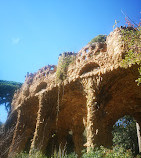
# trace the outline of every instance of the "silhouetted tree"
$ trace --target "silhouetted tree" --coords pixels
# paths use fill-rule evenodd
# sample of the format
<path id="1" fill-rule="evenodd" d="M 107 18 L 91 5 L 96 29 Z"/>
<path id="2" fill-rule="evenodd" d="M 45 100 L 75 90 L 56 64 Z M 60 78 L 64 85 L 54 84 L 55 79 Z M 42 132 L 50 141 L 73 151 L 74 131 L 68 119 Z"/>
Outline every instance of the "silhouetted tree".
<path id="1" fill-rule="evenodd" d="M 22 84 L 17 82 L 10 81 L 0 80 L 0 105 L 3 105 L 4 104 L 7 111 L 8 112 L 10 112 L 11 108 L 11 104 L 12 100 L 15 90 L 16 90 L 21 87 Z"/>

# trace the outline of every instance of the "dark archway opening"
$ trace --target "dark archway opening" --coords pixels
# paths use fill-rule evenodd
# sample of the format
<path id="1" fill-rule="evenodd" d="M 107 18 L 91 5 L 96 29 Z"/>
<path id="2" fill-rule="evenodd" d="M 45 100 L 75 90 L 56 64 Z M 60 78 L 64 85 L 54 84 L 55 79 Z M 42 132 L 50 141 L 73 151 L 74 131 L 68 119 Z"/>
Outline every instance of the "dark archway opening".
<path id="1" fill-rule="evenodd" d="M 66 138 L 67 144 L 66 145 L 66 149 L 67 155 L 72 154 L 70 153 L 74 152 L 74 148 L 73 135 L 72 134 L 68 134 Z"/>
<path id="2" fill-rule="evenodd" d="M 28 139 L 25 146 L 24 151 L 27 153 L 29 153 L 31 145 L 31 142 L 33 138 L 33 134 L 31 134 L 31 135 Z"/>
<path id="3" fill-rule="evenodd" d="M 54 133 L 49 140 L 48 144 L 46 148 L 46 153 L 44 154 L 48 157 L 57 156 L 61 157 L 62 155 L 62 157 L 66 155 L 68 155 L 74 152 L 74 148 L 73 135 L 68 133 L 68 135 L 66 137 L 66 143 L 64 147 L 63 148 L 62 150 L 61 148 L 61 144 L 59 144 L 58 137 L 56 133 Z"/>
<path id="4" fill-rule="evenodd" d="M 44 154 L 48 157 L 50 157 L 56 152 L 57 154 L 59 146 L 58 142 L 58 138 L 55 132 L 53 133 L 52 133 L 47 145 L 46 149 L 46 153 Z"/>

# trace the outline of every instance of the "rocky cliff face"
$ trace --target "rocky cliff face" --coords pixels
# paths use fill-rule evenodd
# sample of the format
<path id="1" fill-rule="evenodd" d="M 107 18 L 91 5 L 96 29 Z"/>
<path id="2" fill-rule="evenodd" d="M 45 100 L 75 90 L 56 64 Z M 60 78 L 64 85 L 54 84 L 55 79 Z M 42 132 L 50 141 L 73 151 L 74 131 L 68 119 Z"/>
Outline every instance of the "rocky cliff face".
<path id="1" fill-rule="evenodd" d="M 79 155 L 81 155 L 81 150 L 85 147 L 88 151 L 92 146 L 92 148 L 99 145 L 103 145 L 107 147 L 112 145 L 112 127 L 118 119 L 127 114 L 133 116 L 141 127 L 141 87 L 136 85 L 135 80 L 138 76 L 137 66 L 135 65 L 126 69 L 120 67 L 120 62 L 124 54 L 123 42 L 121 40 L 121 30 L 117 27 L 107 38 L 106 43 L 95 43 L 88 45 L 80 50 L 75 56 L 75 60 L 69 65 L 65 78 L 62 82 L 57 82 L 56 77 L 56 73 L 57 67 L 53 65 L 49 65 L 44 67 L 34 74 L 27 74 L 25 82 L 20 90 L 15 93 L 12 104 L 12 111 L 5 125 L 5 129 L 3 133 L 0 137 L 0 151 L 1 157 L 5 157 L 13 155 L 17 152 L 20 152 L 24 150 L 31 152 L 35 149 L 42 151 L 43 153 L 50 154 L 56 149 L 64 150 L 65 146 L 67 151 L 74 151 Z M 63 57 L 74 55 L 73 53 L 66 53 Z M 3 138 L 7 138 L 4 141 Z"/>

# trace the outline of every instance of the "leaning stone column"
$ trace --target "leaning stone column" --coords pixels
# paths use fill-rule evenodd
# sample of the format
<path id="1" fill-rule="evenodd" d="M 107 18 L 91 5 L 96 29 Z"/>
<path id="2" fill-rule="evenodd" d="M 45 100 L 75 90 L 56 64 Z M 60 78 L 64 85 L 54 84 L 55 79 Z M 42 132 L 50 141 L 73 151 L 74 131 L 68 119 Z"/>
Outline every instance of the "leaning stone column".
<path id="1" fill-rule="evenodd" d="M 15 147 L 15 141 L 17 134 L 19 124 L 21 112 L 21 110 L 18 110 L 17 122 L 14 133 L 11 145 L 9 151 L 9 156 L 11 156 L 13 151 L 15 152 L 14 145 Z"/>
<path id="2" fill-rule="evenodd" d="M 10 157 L 16 155 L 14 154 L 19 153 L 25 149 L 25 146 L 32 132 L 32 129 L 30 128 L 30 124 L 28 124 L 28 121 L 30 121 L 29 118 L 26 118 L 25 111 L 23 109 L 19 109 L 21 110 L 18 110 L 18 115 L 17 122 L 14 133 L 11 145 L 10 147 L 8 156 Z"/>
<path id="3" fill-rule="evenodd" d="M 136 122 L 137 135 L 138 139 L 138 145 L 139 153 L 141 153 L 141 113 L 139 112 L 135 113 L 135 115 L 133 117 L 135 118 Z"/>
<path id="4" fill-rule="evenodd" d="M 98 130 L 94 129 L 94 122 L 96 119 L 95 120 L 96 115 L 95 117 L 95 112 L 97 109 L 96 91 L 94 84 L 93 78 L 88 78 L 85 82 L 85 89 L 87 101 L 87 152 L 89 152 L 91 148 L 94 148 L 94 138 L 96 133 L 97 135 L 97 131 Z"/>
<path id="5" fill-rule="evenodd" d="M 42 93 L 39 97 L 39 109 L 37 115 L 36 129 L 35 130 L 33 139 L 31 144 L 30 153 L 34 150 L 36 149 L 37 150 L 43 151 L 46 146 L 47 142 L 49 138 L 49 131 L 46 131 L 47 128 L 45 127 L 50 125 L 48 124 L 47 123 L 46 116 L 47 112 L 47 108 L 44 104 L 44 97 Z"/>
<path id="6" fill-rule="evenodd" d="M 51 137 L 52 127 L 55 126 L 56 116 L 56 100 L 52 100 L 51 95 L 52 97 L 52 93 L 48 94 L 49 93 L 42 93 L 44 94 L 40 94 L 39 99 L 39 109 L 37 115 L 37 119 L 36 126 L 33 138 L 31 145 L 30 152 L 31 153 L 34 149 L 37 150 L 42 151 L 40 152 L 45 153 L 46 151 L 45 152 L 48 142 L 49 138 Z"/>
<path id="7" fill-rule="evenodd" d="M 139 123 L 136 122 L 137 133 L 138 141 L 139 153 L 141 153 L 141 129 Z"/>

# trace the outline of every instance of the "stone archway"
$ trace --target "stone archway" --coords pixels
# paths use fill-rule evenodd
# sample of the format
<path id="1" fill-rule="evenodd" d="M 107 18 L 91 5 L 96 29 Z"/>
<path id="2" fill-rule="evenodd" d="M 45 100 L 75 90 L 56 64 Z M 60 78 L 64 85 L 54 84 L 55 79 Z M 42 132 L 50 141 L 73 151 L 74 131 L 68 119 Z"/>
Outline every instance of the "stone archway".
<path id="1" fill-rule="evenodd" d="M 100 87 L 94 88 L 95 87 L 94 80 L 90 79 L 91 81 L 88 92 L 88 97 L 89 101 L 87 104 L 89 111 L 87 111 L 87 121 L 87 125 L 89 129 L 87 129 L 89 134 L 87 136 L 87 143 L 88 152 L 90 147 L 92 147 L 102 145 L 109 147 L 112 145 L 112 127 L 116 120 L 121 117 L 125 115 L 130 115 L 134 117 L 141 126 L 141 93 L 140 88 L 135 81 L 138 75 L 138 73 L 137 72 L 135 76 L 135 67 L 131 67 L 133 68 L 123 69 L 119 68 L 118 70 L 115 70 L 106 74 L 102 76 L 103 80 L 104 81 L 100 83 Z M 90 115 L 88 118 L 89 112 L 90 110 Z"/>
<path id="2" fill-rule="evenodd" d="M 121 29 L 117 28 L 107 38 L 106 43 L 101 44 L 97 43 L 93 45 L 88 45 L 84 48 L 76 55 L 76 59 L 73 63 L 69 65 L 66 77 L 67 78 L 60 83 L 56 82 L 56 66 L 49 65 L 41 69 L 36 74 L 27 74 L 25 82 L 19 92 L 17 92 L 14 96 L 11 116 L 15 115 L 17 119 L 15 120 L 16 128 L 13 132 L 11 138 L 6 142 L 10 142 L 10 150 L 6 151 L 13 154 L 16 152 L 20 152 L 25 149 L 26 144 L 28 144 L 28 140 L 33 136 L 30 148 L 30 154 L 33 149 L 37 149 L 44 153 L 54 131 L 57 137 L 58 144 L 62 144 L 62 149 L 67 139 L 66 138 L 69 132 L 72 131 L 72 135 L 75 148 L 74 150 L 80 155 L 83 147 L 82 138 L 83 131 L 86 129 L 86 136 L 87 142 L 85 145 L 88 151 L 96 146 L 103 145 L 109 148 L 112 144 L 112 135 L 111 133 L 113 124 L 121 117 L 125 115 L 130 115 L 134 117 L 141 127 L 141 89 L 135 82 L 139 75 L 137 69 L 139 68 L 135 65 L 126 69 L 120 68 L 120 63 L 125 52 L 121 38 Z M 18 145 L 18 148 L 15 148 L 16 140 L 22 133 L 27 139 L 22 138 Z M 1 146 L 3 150 L 5 143 L 4 143 Z M 14 122 L 10 119 L 9 117 L 9 122 Z M 70 57 L 70 53 L 68 53 L 68 57 Z M 65 58 L 67 55 L 65 52 Z M 89 51 L 85 50 L 89 49 Z"/>
<path id="3" fill-rule="evenodd" d="M 62 91 L 59 108 L 57 121 L 56 128 L 56 129 L 58 133 L 58 139 L 60 146 L 62 149 L 63 151 L 64 146 L 68 143 L 67 140 L 67 139 L 70 134 L 70 130 L 71 132 L 72 142 L 74 145 L 74 151 L 80 156 L 83 148 L 83 144 L 86 142 L 83 142 L 83 133 L 85 129 L 86 123 L 85 125 L 87 112 L 86 105 L 86 96 L 85 98 L 83 87 L 79 80 L 78 81 L 70 83 L 70 85 L 65 86 L 59 91 L 61 92 Z"/>
<path id="4" fill-rule="evenodd" d="M 33 149 L 35 149 L 39 150 L 44 153 L 46 153 L 46 150 L 50 150 L 48 154 L 53 154 L 52 152 L 55 150 L 64 150 L 67 143 L 67 138 L 69 134 L 69 131 L 72 131 L 72 141 L 74 144 L 74 150 L 79 156 L 81 155 L 81 151 L 83 148 L 83 134 L 85 127 L 87 109 L 86 108 L 86 99 L 84 94 L 83 87 L 79 80 L 66 85 L 62 85 L 53 89 L 52 91 L 48 91 L 48 92 L 40 95 L 39 98 L 39 107 L 36 126 L 33 139 L 32 142 L 30 152 L 31 153 Z"/>

